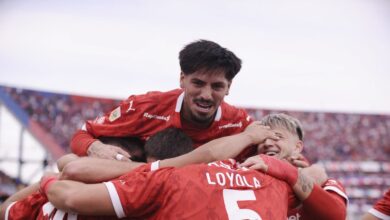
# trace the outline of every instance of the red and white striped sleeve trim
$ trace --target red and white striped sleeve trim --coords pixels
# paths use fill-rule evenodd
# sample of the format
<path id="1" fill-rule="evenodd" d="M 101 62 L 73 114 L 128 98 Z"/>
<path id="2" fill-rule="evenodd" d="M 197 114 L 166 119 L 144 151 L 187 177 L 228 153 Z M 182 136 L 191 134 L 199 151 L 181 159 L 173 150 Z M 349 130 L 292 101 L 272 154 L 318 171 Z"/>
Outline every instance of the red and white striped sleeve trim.
<path id="1" fill-rule="evenodd" d="M 335 186 L 325 186 L 323 189 L 327 191 L 331 191 L 336 193 L 342 197 L 346 200 L 347 204 L 349 203 L 349 200 L 346 194 L 339 188 Z"/>
<path id="2" fill-rule="evenodd" d="M 368 212 L 373 215 L 381 219 L 386 220 L 390 220 L 390 216 L 383 213 L 373 208 L 371 208 Z"/>
<path id="3" fill-rule="evenodd" d="M 5 220 L 9 220 L 9 214 L 11 207 L 17 202 L 13 202 L 6 208 L 5 215 Z"/>
<path id="4" fill-rule="evenodd" d="M 113 183 L 111 182 L 106 182 L 104 183 L 109 193 L 110 198 L 116 214 L 118 218 L 122 218 L 126 216 L 122 205 L 120 200 L 119 195 Z"/>

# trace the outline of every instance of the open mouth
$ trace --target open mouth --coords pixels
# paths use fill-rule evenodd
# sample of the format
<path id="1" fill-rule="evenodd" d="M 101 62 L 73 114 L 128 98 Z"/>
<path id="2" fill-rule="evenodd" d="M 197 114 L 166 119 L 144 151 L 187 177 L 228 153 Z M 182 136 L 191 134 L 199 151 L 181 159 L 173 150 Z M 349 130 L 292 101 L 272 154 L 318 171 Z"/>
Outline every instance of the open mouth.
<path id="1" fill-rule="evenodd" d="M 213 105 L 211 103 L 199 102 L 195 102 L 196 105 L 199 111 L 204 112 L 208 112 L 212 109 Z"/>
<path id="2" fill-rule="evenodd" d="M 269 152 L 265 152 L 264 154 L 270 156 L 277 156 L 279 152 L 275 151 L 267 151 Z"/>

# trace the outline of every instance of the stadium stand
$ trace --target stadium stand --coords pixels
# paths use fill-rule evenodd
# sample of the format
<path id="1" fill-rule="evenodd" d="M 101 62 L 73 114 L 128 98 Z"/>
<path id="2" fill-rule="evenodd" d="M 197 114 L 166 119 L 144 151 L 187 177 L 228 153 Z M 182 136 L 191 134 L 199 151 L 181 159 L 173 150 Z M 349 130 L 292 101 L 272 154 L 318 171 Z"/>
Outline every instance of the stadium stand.
<path id="1" fill-rule="evenodd" d="M 261 119 L 265 114 L 282 112 L 293 116 L 301 120 L 305 131 L 305 144 L 304 155 L 312 162 L 322 163 L 331 177 L 338 178 L 344 185 L 350 198 L 348 209 L 350 219 L 355 219 L 368 209 L 390 186 L 390 115 L 376 115 L 294 111 L 268 110 L 248 108 L 248 112 L 254 119 Z M 0 86 L 0 100 L 16 117 L 19 121 L 46 149 L 55 159 L 69 151 L 69 142 L 72 135 L 82 124 L 86 119 L 93 119 L 101 114 L 110 110 L 119 104 L 119 100 L 108 99 L 62 94 Z M 7 187 L 1 183 L 2 194 Z"/>

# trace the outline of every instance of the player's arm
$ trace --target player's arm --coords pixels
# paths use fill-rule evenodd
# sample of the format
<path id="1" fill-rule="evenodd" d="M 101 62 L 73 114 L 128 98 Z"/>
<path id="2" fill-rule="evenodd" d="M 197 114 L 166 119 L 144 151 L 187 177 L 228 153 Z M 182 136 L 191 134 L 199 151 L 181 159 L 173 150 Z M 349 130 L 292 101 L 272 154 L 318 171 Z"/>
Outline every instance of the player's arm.
<path id="1" fill-rule="evenodd" d="M 83 182 L 88 183 L 96 183 L 106 181 L 120 176 L 138 167 L 144 163 L 121 161 L 103 159 L 97 158 L 83 157 L 69 163 L 65 166 L 61 175 L 59 179 L 66 180 L 74 180 Z"/>
<path id="2" fill-rule="evenodd" d="M 131 96 L 126 100 L 122 101 L 120 105 L 111 111 L 102 116 L 90 121 L 86 121 L 82 128 L 75 133 L 72 138 L 70 144 L 72 152 L 80 156 L 91 156 L 108 159 L 114 159 L 118 153 L 125 156 L 124 160 L 129 158 L 130 156 L 127 152 L 118 147 L 100 142 L 97 138 L 101 136 L 119 137 L 130 136 L 136 136 L 147 131 L 148 127 L 144 125 L 143 117 L 144 109 L 150 107 L 147 95 L 142 95 L 138 96 Z M 140 102 L 146 103 L 148 104 L 140 104 Z"/>
<path id="3" fill-rule="evenodd" d="M 5 214 L 6 210 L 11 203 L 21 200 L 27 197 L 33 193 L 37 192 L 39 189 L 39 183 L 35 183 L 35 184 L 30 185 L 22 189 L 11 196 L 5 201 L 1 204 L 0 209 L 0 220 L 2 220 L 5 218 Z"/>
<path id="4" fill-rule="evenodd" d="M 272 176 L 288 183 L 292 188 L 297 197 L 303 202 L 303 212 L 309 216 L 316 216 L 316 219 L 325 219 L 344 220 L 346 217 L 346 206 L 345 201 L 338 196 L 336 198 L 333 194 L 326 191 L 314 183 L 316 182 L 304 172 L 304 168 L 299 170 L 287 162 L 271 157 L 264 155 L 250 157 L 243 163 L 240 165 L 253 169 L 260 170 Z"/>
<path id="5" fill-rule="evenodd" d="M 174 158 L 172 158 L 160 161 L 160 167 L 170 167 L 168 166 L 181 167 L 190 164 L 206 163 L 214 161 L 226 159 L 230 158 L 234 158 L 242 152 L 246 148 L 249 146 L 258 144 L 262 142 L 268 138 L 277 140 L 278 138 L 272 130 L 267 126 L 263 126 L 259 121 L 255 121 L 250 124 L 245 130 L 244 132 L 237 134 L 216 139 L 209 142 L 184 155 Z"/>
<path id="6" fill-rule="evenodd" d="M 115 211 L 112 205 L 110 197 L 106 187 L 103 183 L 97 184 L 87 184 L 74 181 L 66 180 L 58 181 L 54 180 L 46 185 L 43 190 L 49 200 L 55 207 L 63 210 L 67 212 L 77 213 L 85 215 L 104 216 L 111 215 L 115 215 Z"/>
<path id="7" fill-rule="evenodd" d="M 376 202 L 374 206 L 363 216 L 362 220 L 371 220 L 382 219 L 386 220 L 390 219 L 390 188 L 386 193 L 383 198 Z"/>
<path id="8" fill-rule="evenodd" d="M 379 218 L 370 213 L 365 213 L 363 217 L 362 216 L 362 220 L 380 220 L 383 218 Z M 388 217 L 387 219 L 389 219 Z"/>

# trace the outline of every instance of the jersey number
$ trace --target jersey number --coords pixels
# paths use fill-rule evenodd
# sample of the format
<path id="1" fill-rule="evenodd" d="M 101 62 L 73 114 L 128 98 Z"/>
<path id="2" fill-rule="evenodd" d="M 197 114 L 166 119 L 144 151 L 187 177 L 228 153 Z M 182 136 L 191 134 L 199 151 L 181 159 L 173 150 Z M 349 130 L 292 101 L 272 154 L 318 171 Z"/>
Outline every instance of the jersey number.
<path id="1" fill-rule="evenodd" d="M 256 200 L 255 194 L 253 190 L 237 190 L 225 189 L 223 190 L 223 194 L 224 202 L 225 206 L 229 220 L 250 219 L 262 220 L 262 219 L 259 214 L 255 211 L 250 209 L 240 209 L 237 203 L 239 201 L 252 200 Z"/>

